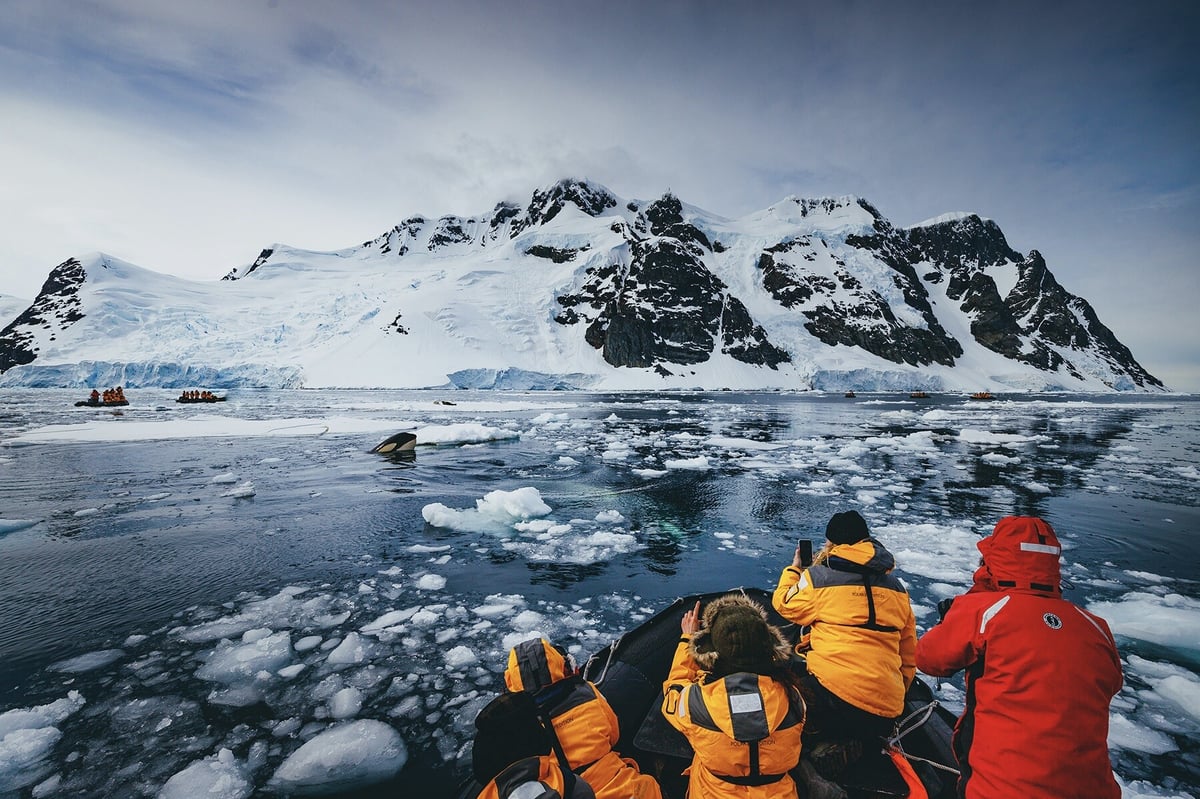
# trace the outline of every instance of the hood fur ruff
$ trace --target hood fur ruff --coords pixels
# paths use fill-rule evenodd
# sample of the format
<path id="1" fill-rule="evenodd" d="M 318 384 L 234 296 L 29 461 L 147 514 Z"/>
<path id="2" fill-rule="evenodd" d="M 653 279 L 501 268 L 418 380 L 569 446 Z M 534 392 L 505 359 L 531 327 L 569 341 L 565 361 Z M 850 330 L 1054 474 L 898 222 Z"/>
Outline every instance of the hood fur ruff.
<path id="1" fill-rule="evenodd" d="M 775 626 L 768 623 L 765 610 L 743 594 L 734 593 L 722 596 L 708 604 L 703 610 L 700 630 L 692 636 L 689 645 L 691 657 L 700 669 L 710 672 L 714 671 L 717 663 L 718 654 L 712 642 L 711 631 L 714 620 L 723 609 L 735 609 L 743 611 L 752 611 L 762 622 L 767 629 L 773 642 L 773 654 L 775 662 L 787 662 L 791 654 L 791 647 L 780 630 Z"/>

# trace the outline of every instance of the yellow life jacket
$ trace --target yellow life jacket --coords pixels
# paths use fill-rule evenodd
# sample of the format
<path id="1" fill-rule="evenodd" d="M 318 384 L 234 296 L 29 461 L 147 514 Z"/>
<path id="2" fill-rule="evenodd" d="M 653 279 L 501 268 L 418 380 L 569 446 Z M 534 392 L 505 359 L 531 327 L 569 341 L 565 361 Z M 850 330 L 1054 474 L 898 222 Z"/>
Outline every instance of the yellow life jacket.
<path id="1" fill-rule="evenodd" d="M 789 565 L 783 570 L 773 597 L 773 606 L 785 619 L 811 628 L 807 658 L 808 670 L 824 687 L 852 705 L 882 718 L 894 718 L 903 712 L 905 691 L 914 678 L 916 641 L 915 618 L 906 589 L 892 571 L 894 559 L 880 543 L 870 538 L 857 543 L 832 547 L 826 563 L 799 570 Z"/>
<path id="2" fill-rule="evenodd" d="M 767 676 L 747 673 L 737 673 L 703 682 L 688 679 L 694 673 L 694 664 L 688 650 L 688 640 L 684 639 L 677 648 L 671 674 L 666 685 L 663 712 L 668 721 L 686 736 L 695 753 L 689 775 L 689 796 L 719 799 L 751 796 L 766 799 L 795 799 L 798 791 L 789 773 L 799 762 L 804 718 L 804 703 L 793 689 Z"/>
<path id="3" fill-rule="evenodd" d="M 567 656 L 543 638 L 523 642 L 511 649 L 504 679 L 509 691 L 529 691 L 549 718 L 571 769 L 583 776 L 591 785 L 599 799 L 661 799 L 661 790 L 652 776 L 640 773 L 634 762 L 620 757 L 613 749 L 620 736 L 619 722 L 609 703 L 592 683 L 577 675 Z"/>

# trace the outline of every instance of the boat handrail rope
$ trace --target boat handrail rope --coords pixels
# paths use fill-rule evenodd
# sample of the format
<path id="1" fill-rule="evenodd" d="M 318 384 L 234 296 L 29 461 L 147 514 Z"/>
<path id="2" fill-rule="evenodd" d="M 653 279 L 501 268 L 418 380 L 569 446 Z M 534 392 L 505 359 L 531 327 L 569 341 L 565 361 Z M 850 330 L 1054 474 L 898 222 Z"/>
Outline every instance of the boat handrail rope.
<path id="1" fill-rule="evenodd" d="M 906 752 L 901 744 L 902 739 L 907 735 L 923 726 L 928 721 L 939 706 L 939 702 L 933 699 L 930 703 L 915 710 L 903 718 L 897 723 L 895 733 L 886 741 L 887 749 L 894 749 L 902 754 L 908 760 L 922 762 L 941 770 L 962 776 L 959 770 L 935 761 Z M 915 718 L 915 723 L 910 723 Z"/>

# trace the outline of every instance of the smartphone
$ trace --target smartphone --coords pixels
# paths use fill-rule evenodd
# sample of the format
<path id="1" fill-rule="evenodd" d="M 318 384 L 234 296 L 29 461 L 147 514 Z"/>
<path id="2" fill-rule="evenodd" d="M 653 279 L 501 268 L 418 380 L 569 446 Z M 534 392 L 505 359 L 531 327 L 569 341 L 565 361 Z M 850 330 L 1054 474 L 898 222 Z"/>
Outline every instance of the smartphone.
<path id="1" fill-rule="evenodd" d="M 798 548 L 800 552 L 801 562 L 804 567 L 810 566 L 813 561 L 813 546 L 811 540 L 800 540 L 798 543 Z"/>

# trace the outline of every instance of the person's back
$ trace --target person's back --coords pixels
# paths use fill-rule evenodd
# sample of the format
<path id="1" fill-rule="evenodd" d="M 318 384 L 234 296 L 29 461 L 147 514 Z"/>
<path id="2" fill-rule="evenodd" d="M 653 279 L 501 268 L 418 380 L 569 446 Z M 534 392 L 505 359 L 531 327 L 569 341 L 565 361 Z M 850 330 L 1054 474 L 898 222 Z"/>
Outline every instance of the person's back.
<path id="1" fill-rule="evenodd" d="M 812 687 L 826 691 L 852 708 L 837 707 L 838 713 L 814 713 L 813 724 L 869 737 L 890 733 L 894 719 L 903 713 L 905 691 L 914 678 L 915 618 L 906 588 L 892 572 L 895 559 L 880 542 L 870 537 L 865 521 L 854 511 L 836 514 L 825 531 L 828 543 L 820 562 L 805 569 L 796 560 L 783 570 L 773 597 L 773 608 L 792 623 L 811 627 L 806 658 L 808 672 L 819 684 Z"/>
<path id="2" fill-rule="evenodd" d="M 1106 749 L 1110 699 L 1120 690 L 1123 675 L 1115 644 L 1106 622 L 1060 597 L 1059 542 L 1050 525 L 1035 517 L 1006 517 L 997 524 L 993 534 L 978 544 L 984 558 L 972 590 L 954 599 L 942 621 L 922 636 L 917 647 L 917 666 L 928 674 L 944 677 L 966 668 L 967 702 L 955 732 L 955 749 L 963 772 L 959 788 L 967 799 L 998 799 L 1019 796 L 1031 799 L 1116 799 L 1120 794 Z"/>
<path id="3" fill-rule="evenodd" d="M 599 799 L 660 799 L 661 791 L 654 778 L 639 771 L 634 761 L 620 757 L 613 749 L 620 737 L 619 722 L 609 703 L 592 683 L 583 679 L 565 652 L 544 639 L 536 638 L 521 643 L 511 649 L 504 677 L 508 691 L 529 691 L 550 720 L 570 766 L 590 784 Z"/>
<path id="4" fill-rule="evenodd" d="M 689 775 L 688 796 L 692 799 L 797 799 L 797 787 L 790 773 L 799 764 L 805 711 L 799 692 L 780 678 L 786 670 L 789 647 L 776 629 L 768 625 L 763 610 L 741 595 L 728 595 L 716 600 L 705 609 L 702 625 L 699 619 L 699 605 L 681 621 L 682 639 L 678 645 L 664 689 L 663 714 L 671 725 L 683 733 L 695 751 Z"/>

